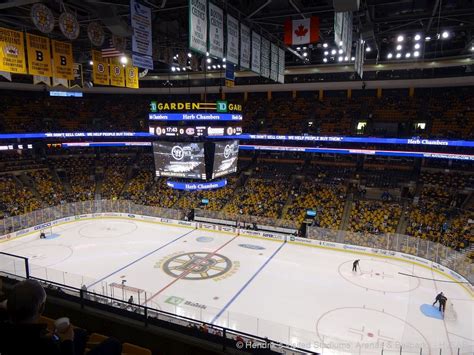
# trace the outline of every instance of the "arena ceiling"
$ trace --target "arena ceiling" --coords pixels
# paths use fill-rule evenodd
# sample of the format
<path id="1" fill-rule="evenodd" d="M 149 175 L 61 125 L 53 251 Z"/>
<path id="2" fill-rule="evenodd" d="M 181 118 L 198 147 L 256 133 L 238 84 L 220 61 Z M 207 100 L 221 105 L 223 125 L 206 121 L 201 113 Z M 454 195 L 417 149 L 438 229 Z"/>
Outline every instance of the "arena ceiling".
<path id="1" fill-rule="evenodd" d="M 420 57 L 415 60 L 430 60 L 449 57 L 472 56 L 474 48 L 473 36 L 474 22 L 474 1 L 468 0 L 361 0 L 359 10 L 354 13 L 354 37 L 361 33 L 370 49 L 366 54 L 366 62 L 373 64 L 379 62 L 413 61 L 413 58 L 406 59 L 405 54 L 413 50 L 416 35 L 420 36 Z M 288 18 L 296 19 L 311 16 L 318 16 L 320 20 L 320 42 L 306 47 L 288 48 L 286 59 L 287 66 L 293 66 L 337 64 L 337 55 L 331 56 L 331 49 L 336 47 L 333 37 L 334 15 L 333 0 L 212 0 L 227 12 L 237 17 L 244 23 L 259 31 L 271 41 L 278 42 L 282 45 L 284 20 Z M 106 29 L 106 33 L 127 37 L 131 35 L 129 9 L 129 0 L 47 0 L 43 1 L 27 0 L 9 0 L 0 4 L 0 25 L 9 28 L 37 32 L 30 18 L 30 7 L 37 2 L 44 2 L 58 17 L 63 5 L 69 10 L 76 14 L 81 25 L 80 37 L 74 41 L 74 49 L 77 62 L 87 63 L 90 59 L 91 44 L 87 37 L 86 27 L 89 22 L 99 20 Z M 170 47 L 173 55 L 187 50 L 188 36 L 188 0 L 141 0 L 145 4 L 152 8 L 153 15 L 154 57 L 156 73 L 170 72 L 170 63 L 164 63 L 162 54 Z M 51 38 L 64 39 L 56 24 L 55 31 L 51 34 Z M 400 44 L 404 47 L 400 58 L 396 58 L 396 47 Z M 400 35 L 405 39 L 401 43 L 397 40 Z M 307 53 L 307 60 L 301 55 Z"/>

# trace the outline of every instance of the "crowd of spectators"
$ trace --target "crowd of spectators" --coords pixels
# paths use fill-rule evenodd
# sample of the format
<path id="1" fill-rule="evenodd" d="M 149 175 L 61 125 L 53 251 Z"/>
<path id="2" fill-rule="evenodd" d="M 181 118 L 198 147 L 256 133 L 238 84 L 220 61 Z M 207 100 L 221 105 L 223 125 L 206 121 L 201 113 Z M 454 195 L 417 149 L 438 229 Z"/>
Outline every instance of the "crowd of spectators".
<path id="1" fill-rule="evenodd" d="M 474 99 L 469 88 L 445 88 L 441 89 L 418 89 L 412 98 L 403 90 L 387 90 L 378 98 L 375 91 L 353 90 L 351 96 L 345 91 L 327 91 L 320 97 L 318 92 L 297 92 L 295 98 L 292 92 L 273 93 L 273 97 L 269 100 L 267 95 L 249 94 L 244 106 L 244 127 L 247 132 L 256 132 L 282 134 L 295 134 L 308 133 L 326 135 L 372 134 L 372 135 L 450 137 L 469 139 L 474 136 Z M 45 93 L 27 92 L 20 95 L 10 93 L 0 96 L 4 119 L 0 123 L 0 130 L 6 132 L 59 131 L 89 131 L 91 126 L 98 131 L 147 131 L 147 117 L 150 101 L 160 100 L 160 96 L 138 95 L 92 95 L 82 98 L 68 98 L 48 97 Z M 230 99 L 237 103 L 243 103 L 245 94 L 236 94 Z M 198 95 L 188 95 L 186 101 L 201 101 Z M 368 123 L 364 129 L 358 129 L 356 124 L 361 121 Z M 415 125 L 419 122 L 426 122 L 426 129 L 421 130 Z M 31 112 L 42 112 L 41 118 L 31 114 Z M 169 101 L 169 96 L 163 96 L 161 101 Z M 219 98 L 211 96 L 207 101 L 212 101 Z"/>
<path id="2" fill-rule="evenodd" d="M 119 198 L 127 180 L 127 173 L 133 161 L 133 157 L 129 155 L 110 155 L 108 154 L 101 157 L 100 165 L 104 169 L 100 192 L 103 199 L 110 199 L 115 200 Z"/>
<path id="3" fill-rule="evenodd" d="M 20 185 L 20 182 L 10 175 L 2 175 L 0 178 L 0 218 L 19 215 L 35 210 L 41 207 L 41 203 L 33 194 L 30 190 Z"/>
<path id="4" fill-rule="evenodd" d="M 51 171 L 45 170 L 36 170 L 27 173 L 27 175 L 32 181 L 37 191 L 42 202 L 49 206 L 59 205 L 60 203 L 64 203 L 66 202 L 62 184 L 54 180 L 54 178 Z"/>
<path id="5" fill-rule="evenodd" d="M 395 233 L 401 216 L 402 208 L 400 204 L 392 202 L 387 202 L 375 200 L 355 200 L 352 205 L 352 209 L 350 217 L 350 230 L 354 232 L 367 232 L 372 234 Z"/>
<path id="6" fill-rule="evenodd" d="M 282 210 L 288 198 L 290 191 L 290 182 L 286 180 L 277 180 L 256 178 L 250 177 L 243 187 L 236 190 L 231 199 L 224 209 L 225 212 L 233 214 L 248 215 L 278 219 L 281 215 Z"/>
<path id="7" fill-rule="evenodd" d="M 74 156 L 51 160 L 51 163 L 57 168 L 58 172 L 63 171 L 65 175 L 65 186 L 69 185 L 71 200 L 74 201 L 85 201 L 94 199 L 94 197 L 96 186 L 96 182 L 94 177 L 95 173 L 95 156 L 86 155 L 84 156 Z"/>

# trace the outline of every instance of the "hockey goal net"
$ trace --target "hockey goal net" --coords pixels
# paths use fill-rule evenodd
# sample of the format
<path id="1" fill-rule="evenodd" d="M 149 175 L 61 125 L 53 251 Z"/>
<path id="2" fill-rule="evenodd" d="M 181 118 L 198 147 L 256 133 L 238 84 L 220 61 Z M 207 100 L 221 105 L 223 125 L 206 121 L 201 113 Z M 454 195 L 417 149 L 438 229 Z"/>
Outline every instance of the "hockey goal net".
<path id="1" fill-rule="evenodd" d="M 45 227 L 41 229 L 40 230 L 40 236 L 43 232 L 44 233 L 46 238 L 54 236 L 53 235 L 53 230 L 52 226 L 48 226 L 50 227 Z"/>
<path id="2" fill-rule="evenodd" d="M 134 304 L 141 304 L 146 301 L 146 291 L 142 289 L 130 286 L 124 284 L 114 283 L 110 283 L 109 286 L 110 295 L 111 297 L 125 301 L 130 301 Z"/>
<path id="3" fill-rule="evenodd" d="M 457 315 L 453 302 L 448 299 L 447 303 L 446 301 L 446 306 L 444 314 L 444 318 L 445 320 L 454 321 L 457 319 Z"/>

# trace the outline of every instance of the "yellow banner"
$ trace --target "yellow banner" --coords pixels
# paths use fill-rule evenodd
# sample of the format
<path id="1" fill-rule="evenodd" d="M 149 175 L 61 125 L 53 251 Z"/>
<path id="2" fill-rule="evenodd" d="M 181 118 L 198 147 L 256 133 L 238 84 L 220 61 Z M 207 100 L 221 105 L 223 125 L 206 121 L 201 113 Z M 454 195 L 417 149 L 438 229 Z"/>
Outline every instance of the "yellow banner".
<path id="1" fill-rule="evenodd" d="M 28 64 L 28 70 L 29 74 L 36 75 L 51 77 L 52 75 L 51 55 L 50 46 L 50 42 L 49 38 L 45 37 L 38 36 L 27 33 L 26 36 L 27 42 Z"/>
<path id="2" fill-rule="evenodd" d="M 139 87 L 139 82 L 138 67 L 128 66 L 126 68 L 126 87 L 129 88 L 138 89 Z"/>
<path id="3" fill-rule="evenodd" d="M 1 28 L 0 29 L 0 71 L 22 74 L 27 74 L 24 41 L 22 32 Z"/>
<path id="4" fill-rule="evenodd" d="M 74 65 L 72 49 L 72 44 L 67 42 L 63 42 L 52 40 L 53 58 L 53 77 L 60 79 L 74 80 Z"/>
<path id="5" fill-rule="evenodd" d="M 109 80 L 109 75 L 108 62 L 106 58 L 102 58 L 100 51 L 92 50 L 93 70 L 93 80 L 94 84 L 105 85 L 110 85 Z"/>
<path id="6" fill-rule="evenodd" d="M 125 68 L 120 62 L 119 58 L 118 57 L 116 58 L 111 58 L 110 61 L 110 83 L 112 86 L 125 87 Z"/>

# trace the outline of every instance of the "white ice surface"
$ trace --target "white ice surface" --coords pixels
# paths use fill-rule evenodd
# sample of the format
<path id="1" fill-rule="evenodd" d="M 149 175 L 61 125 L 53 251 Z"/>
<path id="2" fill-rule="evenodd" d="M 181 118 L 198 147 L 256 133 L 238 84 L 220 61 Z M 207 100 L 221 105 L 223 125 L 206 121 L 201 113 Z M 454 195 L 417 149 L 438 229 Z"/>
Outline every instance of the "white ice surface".
<path id="1" fill-rule="evenodd" d="M 77 222 L 54 227 L 52 239 L 42 240 L 36 235 L 26 236 L 0 244 L 0 251 L 29 257 L 32 276 L 78 287 L 84 284 L 96 292 L 128 299 L 129 295 L 134 295 L 134 300 L 152 307 L 220 325 L 327 354 L 380 354 L 383 347 L 385 354 L 400 354 L 400 344 L 404 353 L 425 354 L 451 354 L 474 354 L 474 316 L 473 298 L 466 286 L 446 281 L 453 281 L 437 272 L 405 262 L 304 246 L 214 232 L 123 219 L 97 219 Z M 453 303 L 457 315 L 456 320 L 442 320 L 426 316 L 420 309 L 423 304 L 431 305 L 436 294 L 442 290 Z M 122 280 L 126 280 L 125 286 L 142 290 L 139 297 L 134 292 L 110 287 L 111 283 L 121 284 Z M 352 272 L 352 260 L 360 258 L 360 272 Z M 198 270 L 200 263 L 212 263 L 204 271 Z M 162 271 L 165 264 L 175 276 Z M 402 276 L 400 272 L 426 278 Z M 210 277 L 217 273 L 224 273 L 219 277 Z"/>

